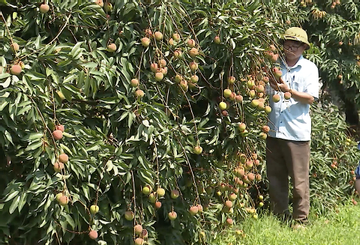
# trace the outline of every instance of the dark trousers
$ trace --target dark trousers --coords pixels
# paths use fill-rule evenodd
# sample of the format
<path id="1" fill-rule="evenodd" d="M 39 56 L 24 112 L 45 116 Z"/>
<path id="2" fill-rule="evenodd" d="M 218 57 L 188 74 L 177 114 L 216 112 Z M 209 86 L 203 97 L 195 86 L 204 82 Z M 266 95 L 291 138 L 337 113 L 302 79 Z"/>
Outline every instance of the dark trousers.
<path id="1" fill-rule="evenodd" d="M 274 214 L 282 214 L 288 212 L 289 196 L 289 175 L 293 186 L 293 218 L 299 220 L 306 219 L 308 216 L 310 207 L 309 194 L 309 172 L 310 150 L 310 141 L 292 141 L 268 137 L 266 143 L 267 147 L 266 154 L 266 159 L 267 175 L 269 182 L 269 192 Z"/>

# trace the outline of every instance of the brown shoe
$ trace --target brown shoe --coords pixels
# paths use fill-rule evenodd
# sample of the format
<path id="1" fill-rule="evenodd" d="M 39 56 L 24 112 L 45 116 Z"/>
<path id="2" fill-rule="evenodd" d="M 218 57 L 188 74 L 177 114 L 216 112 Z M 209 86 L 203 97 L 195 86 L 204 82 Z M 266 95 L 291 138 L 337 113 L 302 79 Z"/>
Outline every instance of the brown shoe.
<path id="1" fill-rule="evenodd" d="M 306 229 L 306 226 L 309 225 L 309 221 L 306 217 L 305 219 L 295 219 L 291 227 L 295 230 L 302 230 Z"/>

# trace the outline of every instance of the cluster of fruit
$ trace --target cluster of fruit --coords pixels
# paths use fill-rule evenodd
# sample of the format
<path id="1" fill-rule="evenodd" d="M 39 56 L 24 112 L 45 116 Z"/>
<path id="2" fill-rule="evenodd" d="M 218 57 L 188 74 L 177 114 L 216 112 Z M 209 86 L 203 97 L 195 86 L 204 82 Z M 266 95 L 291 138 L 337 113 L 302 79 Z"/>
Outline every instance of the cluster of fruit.
<path id="1" fill-rule="evenodd" d="M 333 9 L 337 6 L 335 5 L 340 5 L 341 4 L 340 0 L 334 0 L 332 3 L 331 8 Z"/>
<path id="2" fill-rule="evenodd" d="M 322 11 L 316 8 L 312 11 L 313 18 L 316 19 L 320 19 L 324 18 L 327 13 L 325 12 L 327 11 Z"/>
<path id="3" fill-rule="evenodd" d="M 308 6 L 311 6 L 313 4 L 312 0 L 300 0 L 300 6 L 304 7 Z"/>
<path id="4" fill-rule="evenodd" d="M 65 153 L 61 153 L 57 158 L 57 159 L 53 165 L 54 170 L 56 173 L 60 173 L 64 174 L 65 168 L 65 164 L 68 163 L 69 159 L 68 155 Z M 66 206 L 69 203 L 70 199 L 69 195 L 67 190 L 66 189 L 57 194 L 56 197 L 57 202 L 62 206 Z M 57 141 L 62 140 L 65 129 L 64 125 L 57 125 L 56 124 L 55 129 L 52 133 L 53 139 Z M 91 214 L 94 215 L 99 212 L 99 208 L 96 204 L 92 204 L 89 209 Z M 98 237 L 98 233 L 96 230 L 90 229 L 89 233 L 88 234 L 91 239 L 95 239 Z"/>
<path id="5" fill-rule="evenodd" d="M 11 65 L 9 71 L 10 74 L 18 76 L 20 75 L 25 66 L 25 65 L 21 60 L 17 59 L 14 64 Z M 39 12 L 43 14 L 47 13 L 50 9 L 50 7 L 48 4 L 44 3 L 41 3 L 39 7 Z M 10 46 L 11 50 L 16 54 L 20 49 L 20 45 L 16 42 L 14 41 L 13 40 Z"/>

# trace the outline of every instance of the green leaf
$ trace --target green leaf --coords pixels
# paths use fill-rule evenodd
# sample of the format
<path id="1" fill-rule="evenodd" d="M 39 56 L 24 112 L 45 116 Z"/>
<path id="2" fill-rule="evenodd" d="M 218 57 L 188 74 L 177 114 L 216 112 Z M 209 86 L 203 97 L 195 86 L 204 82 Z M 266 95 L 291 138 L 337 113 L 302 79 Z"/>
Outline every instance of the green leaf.
<path id="1" fill-rule="evenodd" d="M 66 214 L 64 213 L 63 215 L 65 218 L 68 224 L 74 229 L 75 229 L 75 225 L 76 226 L 74 221 L 72 217 L 68 214 Z"/>
<path id="2" fill-rule="evenodd" d="M 9 209 L 9 213 L 11 214 L 15 211 L 18 206 L 20 200 L 20 196 L 19 195 L 14 199 L 13 199 L 12 203 Z"/>

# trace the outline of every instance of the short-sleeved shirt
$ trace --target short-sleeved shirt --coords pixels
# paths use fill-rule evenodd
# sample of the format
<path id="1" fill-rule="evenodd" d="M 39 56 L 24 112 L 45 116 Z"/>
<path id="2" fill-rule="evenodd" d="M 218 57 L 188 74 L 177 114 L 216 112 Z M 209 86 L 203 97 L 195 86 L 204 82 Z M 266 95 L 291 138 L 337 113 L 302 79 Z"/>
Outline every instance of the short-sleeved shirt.
<path id="1" fill-rule="evenodd" d="M 358 165 L 355 171 L 356 178 L 357 180 L 360 179 L 360 160 L 358 164 Z M 360 142 L 359 140 L 357 148 L 360 150 Z"/>
<path id="2" fill-rule="evenodd" d="M 272 107 L 272 111 L 270 112 L 268 125 L 270 128 L 269 136 L 272 137 L 296 141 L 309 141 L 311 137 L 311 120 L 309 112 L 310 108 L 310 104 L 305 104 L 291 98 L 287 100 L 284 97 L 284 93 L 276 91 L 269 87 L 271 89 L 268 89 L 270 106 Z M 281 63 L 282 79 L 293 90 L 308 93 L 316 99 L 318 98 L 320 88 L 318 70 L 317 65 L 301 56 L 296 64 L 292 67 L 288 67 L 283 63 Z M 271 98 L 274 93 L 279 93 L 281 100 L 275 104 Z"/>

